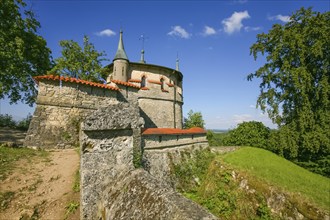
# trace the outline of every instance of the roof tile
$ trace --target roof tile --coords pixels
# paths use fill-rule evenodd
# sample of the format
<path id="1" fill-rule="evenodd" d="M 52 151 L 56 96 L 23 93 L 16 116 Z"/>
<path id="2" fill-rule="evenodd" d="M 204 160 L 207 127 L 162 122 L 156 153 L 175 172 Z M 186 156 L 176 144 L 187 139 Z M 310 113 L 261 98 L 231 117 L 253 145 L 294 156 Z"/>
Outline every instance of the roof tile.
<path id="1" fill-rule="evenodd" d="M 47 80 L 62 81 L 74 83 L 81 84 L 89 85 L 95 87 L 103 88 L 113 90 L 118 91 L 119 89 L 115 87 L 103 84 L 91 82 L 89 81 L 78 79 L 69 77 L 65 77 L 61 76 L 61 77 L 57 75 L 43 75 L 41 76 L 37 76 L 33 77 L 37 82 L 41 80 Z"/>

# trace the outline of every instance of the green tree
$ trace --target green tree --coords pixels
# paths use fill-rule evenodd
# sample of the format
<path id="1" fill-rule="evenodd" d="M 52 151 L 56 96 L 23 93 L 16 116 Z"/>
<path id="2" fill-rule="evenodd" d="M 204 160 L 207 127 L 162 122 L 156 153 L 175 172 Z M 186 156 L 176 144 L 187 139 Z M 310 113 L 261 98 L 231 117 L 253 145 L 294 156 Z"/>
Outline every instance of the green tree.
<path id="1" fill-rule="evenodd" d="M 25 118 L 17 123 L 16 128 L 20 130 L 27 131 L 29 128 L 30 123 L 32 119 L 32 115 L 29 113 L 26 118 Z"/>
<path id="2" fill-rule="evenodd" d="M 83 48 L 76 42 L 72 40 L 66 40 L 60 41 L 60 45 L 62 48 L 62 56 L 56 59 L 55 60 L 55 65 L 50 73 L 54 73 L 58 75 L 73 77 L 85 80 L 97 82 L 102 81 L 106 76 L 105 70 L 101 67 L 101 62 L 107 60 L 102 56 L 106 56 L 104 52 L 98 52 L 95 48 L 93 44 L 89 42 L 89 38 L 86 36 L 84 36 L 83 41 Z"/>
<path id="3" fill-rule="evenodd" d="M 3 115 L 5 114 L 0 114 L 0 127 L 5 127 L 14 128 L 16 127 L 16 123 L 15 120 L 13 120 L 12 116 L 7 114 Z"/>
<path id="4" fill-rule="evenodd" d="M 249 122 L 245 122 L 241 123 L 234 129 L 228 132 L 228 134 L 224 139 L 224 145 L 245 146 L 250 146 L 263 148 L 267 148 L 267 142 L 270 134 L 270 130 L 268 127 L 264 126 L 262 122 L 252 121 Z"/>
<path id="5" fill-rule="evenodd" d="M 36 20 L 32 11 L 25 9 L 26 4 L 21 0 L 1 0 L 0 9 L 0 98 L 8 97 L 11 103 L 16 103 L 20 100 L 28 104 L 32 105 L 35 101 L 36 94 L 35 83 L 32 77 L 38 75 L 44 74 L 50 69 L 51 65 L 50 49 L 46 45 L 46 41 L 39 35 L 37 33 L 38 28 L 40 28 L 40 23 Z"/>
<path id="6" fill-rule="evenodd" d="M 188 113 L 188 118 L 184 118 L 184 128 L 186 129 L 194 127 L 197 127 L 204 128 L 205 124 L 204 119 L 203 121 L 202 113 L 200 112 L 193 112 L 191 109 Z"/>
<path id="7" fill-rule="evenodd" d="M 302 8 L 291 16 L 290 21 L 284 25 L 275 24 L 269 32 L 257 35 L 257 41 L 251 47 L 251 52 L 256 60 L 259 54 L 266 55 L 266 63 L 256 71 L 248 75 L 248 80 L 255 78 L 261 79 L 260 92 L 257 103 L 263 111 L 267 111 L 271 119 L 279 125 L 279 132 L 277 138 L 282 141 L 277 144 L 286 144 L 280 148 L 292 151 L 285 153 L 292 158 L 297 158 L 302 161 L 317 160 L 330 154 L 330 44 L 330 12 L 321 13 L 317 12 L 313 12 L 311 8 L 307 9 Z"/>

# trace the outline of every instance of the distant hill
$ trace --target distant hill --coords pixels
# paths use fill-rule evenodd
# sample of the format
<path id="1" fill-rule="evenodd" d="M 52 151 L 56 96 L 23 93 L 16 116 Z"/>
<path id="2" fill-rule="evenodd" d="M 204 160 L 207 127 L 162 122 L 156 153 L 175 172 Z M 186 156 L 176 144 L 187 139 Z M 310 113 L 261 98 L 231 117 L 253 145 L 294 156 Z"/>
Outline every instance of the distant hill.
<path id="1" fill-rule="evenodd" d="M 226 129 L 206 129 L 215 133 L 226 133 L 230 130 Z"/>

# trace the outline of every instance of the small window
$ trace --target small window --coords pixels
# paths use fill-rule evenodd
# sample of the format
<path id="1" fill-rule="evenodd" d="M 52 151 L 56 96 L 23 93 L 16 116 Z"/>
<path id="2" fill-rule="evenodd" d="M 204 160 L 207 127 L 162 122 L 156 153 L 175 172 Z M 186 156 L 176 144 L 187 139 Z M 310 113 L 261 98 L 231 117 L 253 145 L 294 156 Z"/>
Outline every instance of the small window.
<path id="1" fill-rule="evenodd" d="M 142 89 L 144 87 L 146 87 L 146 77 L 144 76 L 142 76 L 141 81 L 141 85 Z"/>
<path id="2" fill-rule="evenodd" d="M 192 139 L 194 139 L 194 135 L 192 135 Z"/>
<path id="3" fill-rule="evenodd" d="M 159 143 L 163 142 L 162 141 L 162 136 L 159 136 Z"/>
<path id="4" fill-rule="evenodd" d="M 122 67 L 122 76 L 124 76 L 124 67 Z"/>
<path id="5" fill-rule="evenodd" d="M 160 79 L 161 85 L 161 90 L 164 90 L 164 79 L 162 78 Z"/>
<path id="6" fill-rule="evenodd" d="M 176 136 L 177 142 L 179 139 L 179 135 Z"/>

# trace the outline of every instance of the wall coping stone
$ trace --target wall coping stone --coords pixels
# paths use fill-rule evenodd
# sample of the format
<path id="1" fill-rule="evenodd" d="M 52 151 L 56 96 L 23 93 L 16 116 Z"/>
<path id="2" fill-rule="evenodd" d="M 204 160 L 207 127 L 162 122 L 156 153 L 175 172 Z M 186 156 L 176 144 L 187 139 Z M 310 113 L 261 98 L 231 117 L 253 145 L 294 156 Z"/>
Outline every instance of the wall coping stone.
<path id="1" fill-rule="evenodd" d="M 143 136 L 148 135 L 178 135 L 201 134 L 205 134 L 208 132 L 202 128 L 196 127 L 192 127 L 194 128 L 186 129 L 167 128 L 147 128 L 142 131 L 142 134 Z"/>

